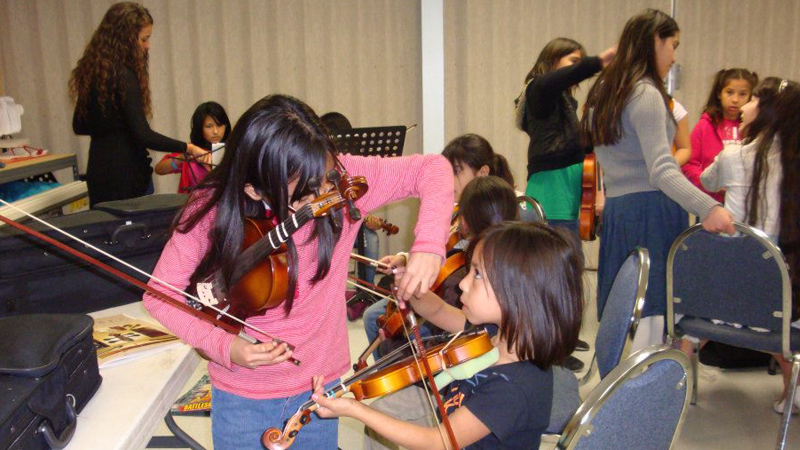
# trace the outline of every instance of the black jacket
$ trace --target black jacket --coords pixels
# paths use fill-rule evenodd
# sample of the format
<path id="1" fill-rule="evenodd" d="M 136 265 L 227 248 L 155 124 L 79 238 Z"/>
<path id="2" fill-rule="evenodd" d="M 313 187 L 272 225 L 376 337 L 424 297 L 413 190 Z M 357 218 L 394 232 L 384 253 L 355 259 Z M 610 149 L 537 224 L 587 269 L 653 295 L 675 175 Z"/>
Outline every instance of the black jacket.
<path id="1" fill-rule="evenodd" d="M 586 57 L 574 65 L 556 70 L 546 74 L 536 76 L 527 86 L 525 95 L 526 101 L 522 125 L 530 138 L 528 150 L 528 177 L 537 172 L 560 169 L 583 161 L 585 154 L 592 152 L 592 146 L 583 146 L 580 139 L 577 114 L 577 102 L 569 91 L 571 87 L 593 76 L 603 68 L 599 57 Z"/>
<path id="2" fill-rule="evenodd" d="M 90 93 L 87 112 L 83 117 L 78 117 L 76 113 L 73 118 L 73 131 L 79 135 L 91 135 L 91 140 L 86 178 L 91 206 L 104 201 L 126 199 L 144 195 L 151 180 L 152 169 L 150 165 L 151 159 L 146 148 L 160 151 L 181 152 L 186 151 L 186 144 L 154 132 L 150 127 L 144 114 L 138 77 L 130 68 L 120 69 L 117 93 L 105 101 L 104 108 L 98 103 L 96 90 Z"/>

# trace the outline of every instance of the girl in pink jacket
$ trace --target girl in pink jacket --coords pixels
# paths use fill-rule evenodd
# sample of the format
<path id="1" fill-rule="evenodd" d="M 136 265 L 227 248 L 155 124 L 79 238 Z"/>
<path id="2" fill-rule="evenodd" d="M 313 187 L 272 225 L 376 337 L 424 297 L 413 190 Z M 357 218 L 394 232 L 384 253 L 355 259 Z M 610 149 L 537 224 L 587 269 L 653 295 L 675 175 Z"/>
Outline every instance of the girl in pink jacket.
<path id="1" fill-rule="evenodd" d="M 682 169 L 687 178 L 696 186 L 720 202 L 724 202 L 724 192 L 716 193 L 710 193 L 703 188 L 699 178 L 704 169 L 710 165 L 726 144 L 740 144 L 740 137 L 738 132 L 740 120 L 741 107 L 749 101 L 753 89 L 758 83 L 758 75 L 743 68 L 721 69 L 715 76 L 712 88 L 700 119 L 691 133 L 691 157 Z"/>

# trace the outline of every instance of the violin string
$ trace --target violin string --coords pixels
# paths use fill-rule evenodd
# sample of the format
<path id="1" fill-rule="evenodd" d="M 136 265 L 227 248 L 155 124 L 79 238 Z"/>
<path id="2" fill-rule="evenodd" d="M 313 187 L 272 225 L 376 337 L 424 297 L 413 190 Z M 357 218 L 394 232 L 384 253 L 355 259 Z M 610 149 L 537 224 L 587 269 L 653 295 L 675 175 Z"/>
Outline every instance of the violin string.
<path id="1" fill-rule="evenodd" d="M 192 300 L 202 303 L 200 299 L 132 265 L 97 247 L 45 221 L 0 198 L 0 204 L 7 206 L 20 213 L 81 244 L 123 265 L 140 274 L 150 278 L 163 286 Z M 223 310 L 219 309 L 212 305 L 207 305 L 203 304 L 216 312 L 229 318 L 270 338 L 273 339 L 270 335 L 256 327 L 247 323 Z"/>

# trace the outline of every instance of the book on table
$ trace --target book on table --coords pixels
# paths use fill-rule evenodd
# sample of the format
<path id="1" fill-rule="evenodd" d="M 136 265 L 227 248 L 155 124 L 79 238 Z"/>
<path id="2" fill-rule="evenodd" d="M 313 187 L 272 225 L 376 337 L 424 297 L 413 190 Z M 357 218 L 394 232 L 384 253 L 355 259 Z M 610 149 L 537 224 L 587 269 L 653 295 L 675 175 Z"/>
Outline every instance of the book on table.
<path id="1" fill-rule="evenodd" d="M 112 316 L 96 318 L 93 333 L 93 338 L 97 353 L 100 368 L 110 367 L 125 362 L 145 357 L 183 344 L 178 338 L 159 325 L 148 321 L 121 314 Z"/>

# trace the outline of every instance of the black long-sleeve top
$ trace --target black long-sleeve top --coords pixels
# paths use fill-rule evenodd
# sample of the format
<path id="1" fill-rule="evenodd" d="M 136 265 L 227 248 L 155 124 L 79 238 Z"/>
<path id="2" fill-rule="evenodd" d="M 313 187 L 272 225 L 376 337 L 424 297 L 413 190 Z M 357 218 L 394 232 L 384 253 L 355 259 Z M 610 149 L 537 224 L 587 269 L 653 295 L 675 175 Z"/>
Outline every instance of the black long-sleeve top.
<path id="1" fill-rule="evenodd" d="M 79 118 L 76 112 L 73 118 L 73 129 L 76 134 L 92 136 L 87 171 L 87 181 L 91 205 L 104 201 L 126 199 L 144 195 L 150 183 L 152 171 L 150 158 L 147 149 L 169 152 L 184 152 L 187 148 L 185 143 L 162 135 L 152 130 L 144 114 L 144 110 L 138 78 L 130 68 L 119 69 L 118 91 L 104 102 L 104 108 L 100 107 L 95 90 L 90 93 L 86 114 Z"/>
<path id="2" fill-rule="evenodd" d="M 528 150 L 528 178 L 532 174 L 540 171 L 560 169 L 583 161 L 585 154 L 591 152 L 592 148 L 581 145 L 576 109 L 578 104 L 570 92 L 571 87 L 593 76 L 602 69 L 602 63 L 599 57 L 586 57 L 576 64 L 536 76 L 532 82 L 528 84 L 525 95 L 526 101 L 523 125 L 530 138 Z"/>

